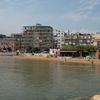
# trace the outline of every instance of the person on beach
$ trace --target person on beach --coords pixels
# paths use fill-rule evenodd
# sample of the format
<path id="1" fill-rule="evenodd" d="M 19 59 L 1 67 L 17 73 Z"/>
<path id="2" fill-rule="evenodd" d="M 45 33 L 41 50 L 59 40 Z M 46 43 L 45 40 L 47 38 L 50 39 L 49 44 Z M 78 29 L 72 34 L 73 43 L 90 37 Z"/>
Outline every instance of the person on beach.
<path id="1" fill-rule="evenodd" d="M 93 59 L 91 59 L 91 63 L 93 66 L 94 63 Z"/>
<path id="2" fill-rule="evenodd" d="M 68 62 L 67 61 L 66 56 L 64 59 L 64 63 Z"/>
<path id="3" fill-rule="evenodd" d="M 93 65 L 94 63 L 93 58 L 87 60 Z"/>

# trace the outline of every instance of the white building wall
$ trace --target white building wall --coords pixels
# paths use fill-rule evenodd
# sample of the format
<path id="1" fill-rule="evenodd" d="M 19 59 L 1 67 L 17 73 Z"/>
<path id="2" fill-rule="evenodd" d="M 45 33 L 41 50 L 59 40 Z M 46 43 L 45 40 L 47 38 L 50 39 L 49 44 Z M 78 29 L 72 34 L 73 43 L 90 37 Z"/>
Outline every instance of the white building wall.
<path id="1" fill-rule="evenodd" d="M 54 35 L 55 35 L 54 39 L 56 40 L 57 44 L 57 48 L 62 48 L 62 46 L 64 43 L 64 37 L 66 33 L 67 35 L 67 32 L 58 30 L 54 30 Z"/>

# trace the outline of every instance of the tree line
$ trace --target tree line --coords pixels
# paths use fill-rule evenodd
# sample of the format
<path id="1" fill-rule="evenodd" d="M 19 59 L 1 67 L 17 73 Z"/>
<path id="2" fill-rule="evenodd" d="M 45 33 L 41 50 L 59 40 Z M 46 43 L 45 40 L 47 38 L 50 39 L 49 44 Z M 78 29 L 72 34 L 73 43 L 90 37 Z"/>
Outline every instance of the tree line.
<path id="1" fill-rule="evenodd" d="M 97 47 L 92 45 L 62 45 L 62 50 L 69 50 L 78 51 L 82 51 L 95 52 L 97 51 Z"/>

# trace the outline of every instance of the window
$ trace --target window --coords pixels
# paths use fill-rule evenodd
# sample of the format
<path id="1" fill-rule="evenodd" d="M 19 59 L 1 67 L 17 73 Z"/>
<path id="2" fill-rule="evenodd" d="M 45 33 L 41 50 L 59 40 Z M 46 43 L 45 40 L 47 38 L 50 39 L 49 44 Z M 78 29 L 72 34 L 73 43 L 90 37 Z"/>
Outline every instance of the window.
<path id="1" fill-rule="evenodd" d="M 79 42 L 83 42 L 83 40 L 79 40 Z"/>
<path id="2" fill-rule="evenodd" d="M 88 44 L 90 41 L 91 40 L 87 40 Z"/>

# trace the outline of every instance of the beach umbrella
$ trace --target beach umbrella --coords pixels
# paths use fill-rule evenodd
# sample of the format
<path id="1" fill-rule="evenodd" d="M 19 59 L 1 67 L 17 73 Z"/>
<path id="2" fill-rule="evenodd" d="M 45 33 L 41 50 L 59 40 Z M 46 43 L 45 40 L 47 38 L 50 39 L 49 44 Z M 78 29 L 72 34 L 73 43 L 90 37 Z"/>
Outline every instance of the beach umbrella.
<path id="1" fill-rule="evenodd" d="M 91 59 L 93 57 L 89 56 L 86 56 L 86 59 Z"/>

